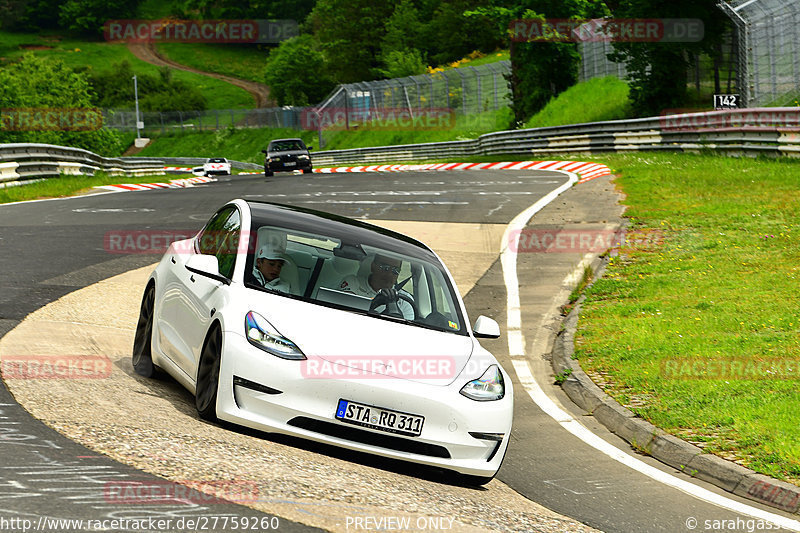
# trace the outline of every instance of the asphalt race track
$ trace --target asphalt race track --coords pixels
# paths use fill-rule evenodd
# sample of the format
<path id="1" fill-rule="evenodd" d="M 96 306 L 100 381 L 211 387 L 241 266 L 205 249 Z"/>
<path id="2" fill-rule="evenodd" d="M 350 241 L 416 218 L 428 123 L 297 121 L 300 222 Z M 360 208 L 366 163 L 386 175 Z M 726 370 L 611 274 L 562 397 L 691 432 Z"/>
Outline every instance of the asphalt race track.
<path id="1" fill-rule="evenodd" d="M 532 401 L 522 384 L 515 378 L 516 410 L 511 446 L 498 478 L 483 489 L 470 489 L 439 481 L 435 472 L 301 442 L 248 433 L 236 428 L 207 427 L 189 412 L 182 420 L 196 431 L 230 436 L 231 441 L 255 440 L 288 451 L 314 492 L 308 497 L 340 514 L 339 521 L 286 507 L 284 502 L 254 508 L 230 503 L 162 502 L 155 506 L 114 501 L 108 494 L 108 484 L 158 479 L 138 469 L 108 457 L 72 441 L 31 416 L 19 406 L 3 384 L 0 391 L 0 519 L 30 520 L 37 525 L 42 517 L 79 519 L 247 517 L 269 527 L 277 513 L 281 531 L 334 530 L 340 531 L 379 530 L 379 525 L 357 527 L 349 514 L 354 508 L 373 509 L 380 505 L 372 502 L 342 502 L 346 487 L 335 486 L 335 478 L 308 466 L 332 462 L 340 470 L 372 479 L 376 487 L 424 487 L 431 497 L 467 508 L 483 498 L 493 498 L 492 506 L 520 505 L 514 498 L 531 500 L 571 520 L 526 507 L 517 521 L 514 512 L 488 517 L 490 508 L 476 505 L 473 519 L 461 516 L 453 526 L 445 506 L 438 511 L 442 521 L 428 522 L 416 530 L 513 531 L 589 531 L 578 523 L 605 531 L 713 531 L 703 527 L 704 521 L 738 521 L 742 526 L 724 531 L 747 531 L 754 517 L 717 507 L 652 479 L 604 455 L 567 432 Z M 28 315 L 72 292 L 155 263 L 161 254 L 123 253 L 109 248 L 109 233 L 160 230 L 194 232 L 227 200 L 238 197 L 320 209 L 428 235 L 435 251 L 440 240 L 447 250 L 440 254 L 459 280 L 458 268 L 468 269 L 459 282 L 471 319 L 485 313 L 505 325 L 506 295 L 496 238 L 514 217 L 567 180 L 564 174 L 542 171 L 467 171 L 312 175 L 232 176 L 211 184 L 189 188 L 110 194 L 0 206 L 0 338 L 15 329 Z M 549 349 L 546 341 L 563 281 L 580 261 L 580 254 L 521 254 L 519 261 L 520 292 L 530 367 L 543 391 L 605 441 L 666 473 L 690 478 L 646 457 L 640 456 L 569 402 L 553 381 L 545 356 Z M 605 177 L 571 188 L 533 218 L 532 227 L 599 227 L 613 223 L 616 196 Z M 513 365 L 505 338 L 483 343 L 513 376 Z M 780 515 L 778 511 L 745 501 L 699 481 L 696 485 L 741 503 Z M 397 507 L 390 490 L 386 492 L 383 513 L 414 511 Z M 90 401 L 81 406 L 87 416 L 101 407 Z M 138 309 L 138 295 L 118 305 Z M 167 530 L 195 530 L 173 521 Z M 55 531 L 86 531 L 78 527 L 49 527 Z M 174 383 L 163 384 L 164 390 L 180 390 Z M 175 403 L 188 401 L 175 391 Z M 433 514 L 420 503 L 419 514 Z M 231 531 L 219 525 L 205 530 Z M 148 529 L 139 525 L 118 530 Z"/>

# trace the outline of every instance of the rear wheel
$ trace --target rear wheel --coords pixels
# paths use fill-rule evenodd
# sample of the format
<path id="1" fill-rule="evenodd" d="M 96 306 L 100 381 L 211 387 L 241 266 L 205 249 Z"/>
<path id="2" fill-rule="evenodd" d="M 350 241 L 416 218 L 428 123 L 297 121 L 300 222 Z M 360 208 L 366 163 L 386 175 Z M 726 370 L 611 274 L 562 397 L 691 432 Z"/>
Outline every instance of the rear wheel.
<path id="1" fill-rule="evenodd" d="M 196 387 L 196 407 L 200 418 L 210 421 L 217 421 L 216 413 L 217 395 L 219 380 L 219 375 L 221 359 L 222 335 L 219 329 L 216 325 L 209 335 L 203 348 L 198 368 Z"/>
<path id="2" fill-rule="evenodd" d="M 151 283 L 147 288 L 143 297 L 133 345 L 132 362 L 134 368 L 137 373 L 145 377 L 152 377 L 156 371 L 152 359 L 151 345 L 154 310 L 154 287 Z"/>

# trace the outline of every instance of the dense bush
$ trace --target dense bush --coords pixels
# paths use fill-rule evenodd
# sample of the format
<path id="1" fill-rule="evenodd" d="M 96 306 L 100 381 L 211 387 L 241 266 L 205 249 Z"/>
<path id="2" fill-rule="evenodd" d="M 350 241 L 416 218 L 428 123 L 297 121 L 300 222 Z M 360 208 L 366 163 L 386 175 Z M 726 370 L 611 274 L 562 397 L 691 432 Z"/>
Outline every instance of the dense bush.
<path id="1" fill-rule="evenodd" d="M 207 101 L 200 91 L 188 83 L 173 79 L 171 68 L 163 67 L 157 76 L 142 74 L 137 74 L 139 105 L 141 111 L 177 111 L 202 110 L 207 108 Z M 95 105 L 102 108 L 132 108 L 134 104 L 133 70 L 129 62 L 124 61 L 113 66 L 109 72 L 96 72 L 87 70 L 88 80 L 96 96 Z"/>
<path id="2" fill-rule="evenodd" d="M 121 151 L 122 143 L 120 136 L 115 130 L 98 129 L 102 124 L 102 118 L 92 101 L 89 85 L 84 75 L 75 72 L 56 60 L 37 57 L 27 53 L 21 61 L 0 69 L 0 143 L 44 143 L 82 148 L 101 154 L 116 154 Z"/>

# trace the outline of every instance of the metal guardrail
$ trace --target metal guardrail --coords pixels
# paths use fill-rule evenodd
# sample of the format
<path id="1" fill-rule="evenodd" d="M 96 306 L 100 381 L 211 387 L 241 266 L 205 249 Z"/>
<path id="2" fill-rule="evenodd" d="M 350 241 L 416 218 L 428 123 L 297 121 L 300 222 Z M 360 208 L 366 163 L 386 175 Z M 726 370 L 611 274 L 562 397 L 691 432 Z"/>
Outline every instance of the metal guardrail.
<path id="1" fill-rule="evenodd" d="M 163 173 L 164 164 L 162 160 L 147 160 L 132 158 L 106 158 L 82 149 L 45 144 L 20 144 L 0 144 L 0 187 L 14 186 L 28 181 L 65 175 L 92 175 L 99 170 L 106 172 L 110 175 L 129 176 L 143 176 Z"/>
<path id="2" fill-rule="evenodd" d="M 708 150 L 734 155 L 800 156 L 800 107 L 790 108 L 756 108 L 670 115 L 656 117 L 578 124 L 563 126 L 495 132 L 483 135 L 474 140 L 430 143 L 312 152 L 312 160 L 315 166 L 345 163 L 370 164 L 379 162 L 452 159 L 456 157 L 507 155 L 591 154 L 603 152 L 623 152 L 653 150 L 693 152 Z"/>
<path id="3" fill-rule="evenodd" d="M 207 158 L 193 157 L 139 157 L 130 159 L 140 161 L 151 161 L 154 163 L 160 162 L 167 166 L 190 167 L 195 167 L 202 166 L 207 160 Z M 231 164 L 232 168 L 240 170 L 263 170 L 264 165 L 254 163 L 238 161 L 227 159 Z M 130 158 L 121 158 L 126 161 Z M 258 156 L 262 158 L 263 156 Z"/>
<path id="4" fill-rule="evenodd" d="M 314 167 L 342 164 L 371 164 L 396 161 L 449 160 L 465 157 L 508 155 L 524 156 L 566 154 L 570 155 L 657 150 L 690 152 L 713 151 L 733 155 L 762 155 L 800 157 L 800 107 L 788 108 L 756 108 L 670 115 L 665 116 L 496 132 L 483 135 L 473 140 L 442 142 L 311 152 Z M 162 173 L 164 165 L 198 166 L 205 162 L 205 158 L 105 158 L 85 150 L 42 144 L 0 144 L 0 185 L 63 174 L 92 174 L 98 170 L 126 176 Z M 245 170 L 261 170 L 262 164 L 232 161 L 234 168 Z"/>

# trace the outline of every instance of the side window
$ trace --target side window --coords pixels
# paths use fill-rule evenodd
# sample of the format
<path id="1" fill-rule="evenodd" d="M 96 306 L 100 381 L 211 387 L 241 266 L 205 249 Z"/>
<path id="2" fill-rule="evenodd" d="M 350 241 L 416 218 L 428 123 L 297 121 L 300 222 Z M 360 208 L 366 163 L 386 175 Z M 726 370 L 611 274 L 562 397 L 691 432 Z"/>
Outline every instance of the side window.
<path id="1" fill-rule="evenodd" d="M 218 259 L 220 274 L 229 278 L 233 275 L 238 248 L 241 225 L 239 213 L 235 207 L 227 207 L 219 212 L 211 219 L 198 237 L 197 249 L 199 253 L 207 255 L 215 255 Z"/>

